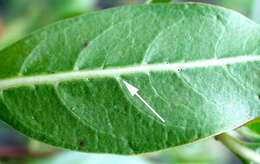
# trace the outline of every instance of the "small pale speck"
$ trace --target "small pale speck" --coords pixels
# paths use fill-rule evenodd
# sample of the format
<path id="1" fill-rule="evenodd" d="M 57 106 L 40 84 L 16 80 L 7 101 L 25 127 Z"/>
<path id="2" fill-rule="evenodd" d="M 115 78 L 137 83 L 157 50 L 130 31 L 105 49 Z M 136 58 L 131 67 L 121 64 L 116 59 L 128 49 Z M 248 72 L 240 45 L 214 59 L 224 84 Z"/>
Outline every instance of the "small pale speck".
<path id="1" fill-rule="evenodd" d="M 36 118 L 32 117 L 33 120 Z"/>
<path id="2" fill-rule="evenodd" d="M 74 107 L 72 107 L 72 111 L 75 111 L 76 108 Z"/>
<path id="3" fill-rule="evenodd" d="M 116 109 L 118 108 L 117 105 L 114 105 L 113 108 Z"/>

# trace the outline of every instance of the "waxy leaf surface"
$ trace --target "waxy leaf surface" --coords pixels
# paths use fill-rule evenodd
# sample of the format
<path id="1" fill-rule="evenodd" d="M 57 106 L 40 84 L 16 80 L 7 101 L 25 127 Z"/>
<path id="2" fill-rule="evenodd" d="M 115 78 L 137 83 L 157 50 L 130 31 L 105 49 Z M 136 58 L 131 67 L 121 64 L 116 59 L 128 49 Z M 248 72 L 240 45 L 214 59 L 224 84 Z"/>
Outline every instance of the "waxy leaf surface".
<path id="1" fill-rule="evenodd" d="M 183 4 L 168 4 L 129 6 L 100 11 L 63 21 L 40 30 L 23 39 L 0 52 L 0 118 L 13 127 L 28 136 L 59 147 L 89 152 L 102 152 L 124 154 L 135 154 L 155 151 L 189 143 L 233 129 L 260 116 L 260 26 L 238 13 L 225 9 L 201 4 L 185 3 Z M 165 124 L 137 97 L 130 94 L 122 81 L 125 81 L 139 89 L 138 94 L 165 119 Z"/>

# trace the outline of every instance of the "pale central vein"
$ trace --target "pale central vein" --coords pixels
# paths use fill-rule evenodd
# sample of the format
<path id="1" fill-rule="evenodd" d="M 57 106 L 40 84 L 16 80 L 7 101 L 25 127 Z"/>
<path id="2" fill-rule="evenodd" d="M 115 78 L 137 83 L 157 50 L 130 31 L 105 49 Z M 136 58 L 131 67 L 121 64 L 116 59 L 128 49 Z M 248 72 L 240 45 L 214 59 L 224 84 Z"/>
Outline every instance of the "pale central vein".
<path id="1" fill-rule="evenodd" d="M 249 62 L 260 61 L 260 56 L 240 56 L 236 57 L 219 59 L 211 59 L 207 60 L 195 61 L 185 63 L 163 64 L 154 64 L 135 66 L 122 67 L 105 69 L 95 70 L 87 70 L 75 71 L 59 73 L 43 75 L 28 76 L 18 77 L 8 79 L 0 80 L 0 90 L 16 87 L 24 86 L 28 85 L 47 84 L 51 84 L 59 82 L 72 80 L 89 78 L 102 77 L 114 77 L 127 74 L 142 73 L 164 71 L 173 71 L 177 72 L 180 69 L 188 69 L 204 67 L 208 67 L 225 66 L 230 64 L 243 63 Z"/>

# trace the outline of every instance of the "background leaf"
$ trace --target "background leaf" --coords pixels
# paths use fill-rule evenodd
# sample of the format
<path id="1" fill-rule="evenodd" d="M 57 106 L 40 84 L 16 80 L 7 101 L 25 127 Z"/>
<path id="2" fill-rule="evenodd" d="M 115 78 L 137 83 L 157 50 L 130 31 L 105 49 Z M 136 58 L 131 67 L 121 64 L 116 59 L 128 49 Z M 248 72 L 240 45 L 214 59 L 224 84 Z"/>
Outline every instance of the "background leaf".
<path id="1" fill-rule="evenodd" d="M 249 129 L 256 133 L 260 135 L 260 119 L 258 116 L 258 118 L 252 121 L 245 125 L 249 128 Z"/>
<path id="2" fill-rule="evenodd" d="M 0 110 L 0 118 L 23 133 L 29 136 L 53 145 L 81 151 L 118 153 L 123 154 L 134 154 L 154 151 L 193 142 L 237 127 L 259 116 L 259 110 L 260 104 L 258 96 L 260 92 L 259 63 L 259 45 L 260 31 L 259 26 L 237 13 L 220 8 L 199 4 L 166 4 L 162 5 L 152 5 L 130 6 L 97 12 L 64 21 L 46 28 L 31 35 L 0 52 Z M 123 83 L 123 79 L 140 89 L 140 95 L 167 121 L 163 123 L 136 97 L 131 97 Z"/>

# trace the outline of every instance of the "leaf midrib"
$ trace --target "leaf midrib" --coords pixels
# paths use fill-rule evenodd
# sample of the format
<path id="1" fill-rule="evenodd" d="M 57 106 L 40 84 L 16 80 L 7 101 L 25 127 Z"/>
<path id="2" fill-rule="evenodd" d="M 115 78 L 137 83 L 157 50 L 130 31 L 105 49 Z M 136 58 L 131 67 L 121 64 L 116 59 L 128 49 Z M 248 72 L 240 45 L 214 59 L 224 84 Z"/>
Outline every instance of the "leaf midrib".
<path id="1" fill-rule="evenodd" d="M 141 65 L 137 66 L 137 65 L 125 67 L 116 67 L 107 69 L 85 70 L 65 72 L 45 75 L 25 76 L 16 77 L 2 80 L 0 80 L 0 90 L 4 90 L 10 88 L 24 86 L 28 85 L 45 84 L 54 84 L 58 82 L 80 79 L 90 78 L 115 77 L 122 75 L 138 73 L 145 72 L 143 73 L 149 72 L 172 71 L 177 72 L 181 69 L 203 68 L 204 67 L 219 67 L 228 65 L 233 64 L 260 61 L 260 55 L 256 55 L 252 56 L 240 56 L 227 58 L 217 59 L 210 59 L 206 60 L 194 61 L 183 63 L 173 63 L 169 64 L 165 63 L 161 64 L 153 64 Z"/>

